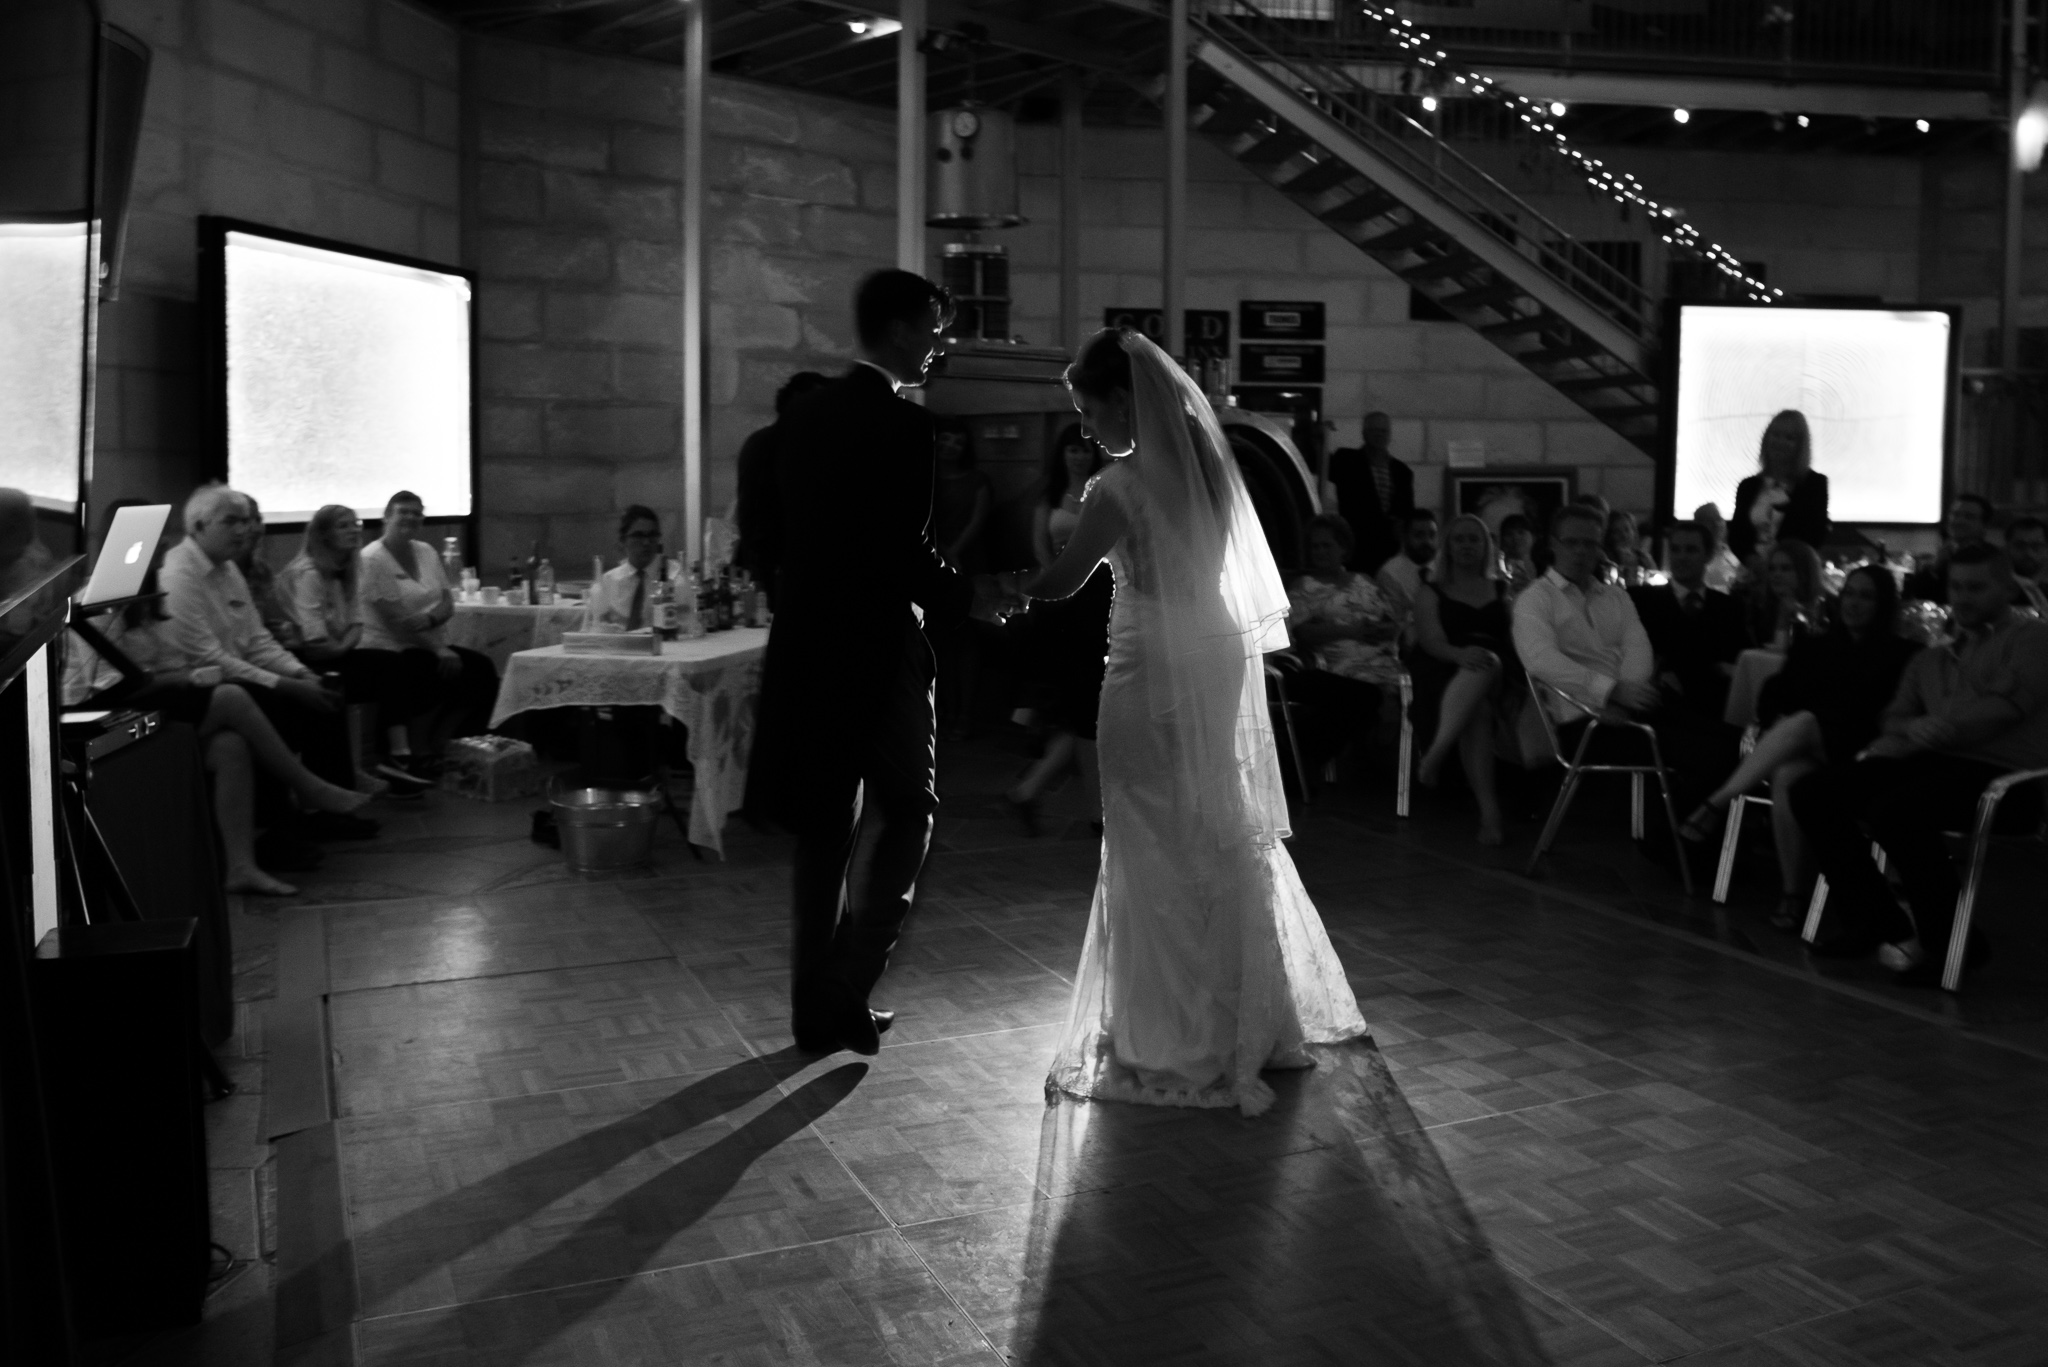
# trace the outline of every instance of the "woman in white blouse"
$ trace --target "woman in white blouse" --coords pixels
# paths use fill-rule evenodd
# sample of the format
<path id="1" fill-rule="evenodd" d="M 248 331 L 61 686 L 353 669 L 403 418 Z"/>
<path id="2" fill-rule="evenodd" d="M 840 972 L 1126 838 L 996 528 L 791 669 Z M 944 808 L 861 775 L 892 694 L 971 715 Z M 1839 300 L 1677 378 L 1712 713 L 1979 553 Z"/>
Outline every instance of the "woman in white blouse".
<path id="1" fill-rule="evenodd" d="M 496 695 L 497 673 L 485 655 L 446 644 L 444 628 L 454 613 L 454 598 L 437 554 L 417 539 L 424 522 L 424 504 L 417 494 L 403 490 L 393 495 L 385 510 L 382 536 L 360 552 L 357 595 L 362 624 L 361 651 L 393 653 L 424 665 L 430 656 L 434 667 L 430 697 L 421 699 L 413 724 L 415 750 L 437 757 L 448 739 L 484 731 Z"/>
<path id="2" fill-rule="evenodd" d="M 1323 514 L 1309 521 L 1304 542 L 1309 568 L 1288 584 L 1290 634 L 1307 667 L 1292 678 L 1289 687 L 1307 715 L 1303 746 L 1310 769 L 1336 756 L 1377 720 L 1386 698 L 1396 696 L 1403 669 L 1395 644 L 1401 630 L 1389 601 L 1371 578 L 1345 568 L 1355 539 L 1347 521 L 1337 514 Z"/>

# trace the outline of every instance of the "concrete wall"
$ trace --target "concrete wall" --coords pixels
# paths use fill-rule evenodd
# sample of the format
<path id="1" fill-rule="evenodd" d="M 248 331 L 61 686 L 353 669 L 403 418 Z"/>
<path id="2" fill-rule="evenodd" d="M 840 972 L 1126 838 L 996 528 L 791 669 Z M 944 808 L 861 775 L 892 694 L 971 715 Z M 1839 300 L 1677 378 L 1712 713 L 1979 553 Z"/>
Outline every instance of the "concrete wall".
<path id="1" fill-rule="evenodd" d="M 1188 307 L 1232 310 L 1241 299 L 1322 299 L 1327 315 L 1325 406 L 1341 443 L 1355 442 L 1362 414 L 1382 408 L 1395 419 L 1395 452 L 1418 467 L 1418 498 L 1437 501 L 1450 441 L 1483 441 L 1488 464 L 1566 464 L 1578 467 L 1580 487 L 1600 492 L 1618 507 L 1647 512 L 1654 498 L 1651 461 L 1473 332 L 1455 323 L 1409 321 L 1409 287 L 1213 147 L 1197 139 L 1191 149 Z M 1901 158 L 1818 158 L 1632 150 L 1612 156 L 1742 258 L 1767 262 L 1771 283 L 1790 290 L 1913 299 L 1920 290 L 1920 162 Z M 1158 306 L 1162 192 L 1158 132 L 1090 129 L 1082 148 L 1081 310 L 1084 327 L 1098 326 L 1106 306 Z M 1015 330 L 1034 343 L 1074 342 L 1058 337 L 1058 131 L 1044 126 L 1022 129 L 1020 160 L 1028 227 L 992 236 L 1012 252 Z M 1527 158 L 1511 147 L 1466 149 L 1563 229 L 1594 240 L 1645 237 L 1643 223 L 1623 224 L 1613 204 L 1592 197 L 1554 158 Z"/>
<path id="2" fill-rule="evenodd" d="M 101 0 L 106 19 L 140 36 L 154 52 L 119 300 L 102 306 L 94 500 L 131 496 L 179 499 L 208 472 L 202 441 L 201 323 L 197 310 L 197 217 L 222 214 L 452 264 L 460 260 L 458 39 L 450 27 L 398 0 L 270 0 Z"/>
<path id="3" fill-rule="evenodd" d="M 680 389 L 680 73 L 671 67 L 591 57 L 517 43 L 483 40 L 474 47 L 475 146 L 473 235 L 480 280 L 484 565 L 494 568 L 538 539 L 561 565 L 587 566 L 592 552 L 615 553 L 616 513 L 627 502 L 644 502 L 661 512 L 672 551 L 681 549 Z M 746 433 L 771 421 L 774 390 L 795 370 L 843 368 L 852 352 L 851 293 L 862 274 L 892 262 L 894 247 L 893 119 L 887 113 L 716 78 L 708 100 L 708 373 L 707 512 L 720 513 L 735 494 L 734 457 Z"/>

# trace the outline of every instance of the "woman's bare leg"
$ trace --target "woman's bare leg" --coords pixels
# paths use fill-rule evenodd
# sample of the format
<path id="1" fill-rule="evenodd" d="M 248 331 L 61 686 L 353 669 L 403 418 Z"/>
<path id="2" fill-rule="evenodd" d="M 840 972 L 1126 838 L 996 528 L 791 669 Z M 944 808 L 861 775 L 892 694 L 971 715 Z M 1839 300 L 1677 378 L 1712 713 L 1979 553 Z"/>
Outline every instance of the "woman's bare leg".
<path id="1" fill-rule="evenodd" d="M 1504 842 L 1503 818 L 1496 789 L 1495 758 L 1492 709 L 1488 707 L 1471 714 L 1460 734 L 1459 746 L 1462 766 L 1479 808 L 1480 824 L 1477 839 L 1483 845 L 1498 845 Z"/>
<path id="2" fill-rule="evenodd" d="M 1483 669 L 1462 666 L 1447 685 L 1442 700 L 1436 734 L 1418 767 L 1418 779 L 1426 786 L 1434 786 L 1438 781 L 1442 767 L 1454 749 L 1460 747 L 1465 730 L 1485 708 L 1499 678 L 1499 667 L 1497 663 Z"/>
<path id="3" fill-rule="evenodd" d="M 292 896 L 298 889 L 270 876 L 256 864 L 254 849 L 254 779 L 250 749 L 242 736 L 233 730 L 219 730 L 205 741 L 205 758 L 212 777 L 215 814 L 226 855 L 225 888 L 230 892 L 277 896 Z"/>
<path id="4" fill-rule="evenodd" d="M 1775 773 L 1782 766 L 1799 759 L 1818 759 L 1821 749 L 1821 736 L 1817 721 L 1811 712 L 1802 712 L 1781 719 L 1761 735 L 1751 753 L 1745 756 L 1726 780 L 1706 798 L 1705 805 L 1716 810 L 1724 808 L 1737 796 L 1751 790 Z"/>
<path id="5" fill-rule="evenodd" d="M 1063 729 L 1054 732 L 1042 757 L 1008 793 L 1010 800 L 1020 804 L 1036 801 L 1048 785 L 1075 762 L 1077 738 L 1071 733 Z"/>
<path id="6" fill-rule="evenodd" d="M 1812 887 L 1816 874 L 1811 853 L 1792 811 L 1790 796 L 1791 788 L 1798 780 L 1820 766 L 1823 757 L 1816 753 L 1781 764 L 1771 775 L 1772 795 L 1772 827 L 1781 873 L 1781 887 L 1786 898 L 1798 898 Z"/>
<path id="7" fill-rule="evenodd" d="M 229 730 L 245 741 L 249 755 L 265 770 L 288 785 L 310 810 L 346 813 L 354 811 L 368 801 L 370 796 L 335 786 L 311 773 L 288 748 L 271 723 L 240 685 L 226 684 L 214 688 L 201 729 L 202 736 L 209 737 Z"/>

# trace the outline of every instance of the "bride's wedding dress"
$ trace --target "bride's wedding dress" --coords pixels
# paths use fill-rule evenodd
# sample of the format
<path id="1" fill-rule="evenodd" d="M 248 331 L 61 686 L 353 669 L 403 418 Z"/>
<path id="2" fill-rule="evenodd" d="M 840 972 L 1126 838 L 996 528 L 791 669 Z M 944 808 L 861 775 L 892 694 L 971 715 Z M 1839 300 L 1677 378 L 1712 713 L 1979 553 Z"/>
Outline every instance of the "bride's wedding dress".
<path id="1" fill-rule="evenodd" d="M 1117 586 L 1097 732 L 1104 821 L 1102 860 L 1065 1032 L 1047 1087 L 1084 1097 L 1167 1105 L 1236 1106 L 1247 1116 L 1262 1113 L 1275 1099 L 1261 1069 L 1309 1066 L 1304 1044 L 1337 1042 L 1367 1030 L 1326 931 L 1281 841 L 1287 832 L 1260 652 L 1284 644 L 1285 597 L 1243 487 L 1206 403 L 1157 347 L 1132 339 L 1138 447 L 1099 476 L 1086 497 L 1116 499 L 1128 529 L 1109 554 Z"/>

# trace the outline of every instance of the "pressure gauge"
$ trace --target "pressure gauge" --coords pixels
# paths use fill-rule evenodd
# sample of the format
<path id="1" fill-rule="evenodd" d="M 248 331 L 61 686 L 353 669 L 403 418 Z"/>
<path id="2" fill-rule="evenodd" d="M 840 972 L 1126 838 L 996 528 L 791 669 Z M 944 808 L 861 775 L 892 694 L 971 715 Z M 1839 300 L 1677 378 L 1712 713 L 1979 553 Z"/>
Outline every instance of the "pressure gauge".
<path id="1" fill-rule="evenodd" d="M 951 127 L 955 137 L 963 140 L 975 138 L 981 130 L 981 120 L 978 114 L 970 109 L 961 109 L 952 114 Z"/>

